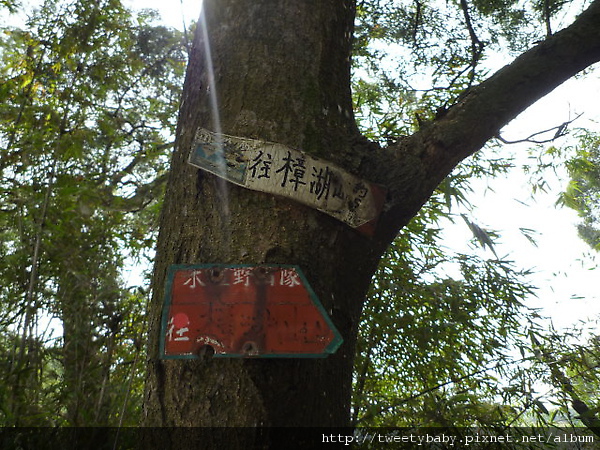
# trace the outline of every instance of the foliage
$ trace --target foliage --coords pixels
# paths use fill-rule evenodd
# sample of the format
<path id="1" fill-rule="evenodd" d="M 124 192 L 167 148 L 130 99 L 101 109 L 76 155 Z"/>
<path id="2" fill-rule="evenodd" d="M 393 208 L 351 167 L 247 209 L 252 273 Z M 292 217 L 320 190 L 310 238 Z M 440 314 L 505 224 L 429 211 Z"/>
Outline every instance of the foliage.
<path id="1" fill-rule="evenodd" d="M 527 281 L 530 276 L 528 271 L 516 270 L 511 262 L 496 258 L 488 259 L 476 255 L 454 254 L 442 248 L 443 231 L 440 227 L 446 214 L 433 199 L 397 238 L 395 243 L 381 263 L 373 283 L 361 324 L 355 369 L 355 387 L 353 395 L 353 420 L 356 425 L 418 428 L 427 427 L 453 428 L 460 435 L 460 427 L 475 427 L 499 431 L 509 426 L 566 427 L 595 427 L 599 375 L 597 338 L 581 343 L 581 338 L 595 329 L 590 323 L 586 334 L 579 329 L 560 332 L 552 328 L 544 329 L 546 320 L 522 303 L 536 291 Z M 483 248 L 496 241 L 489 234 L 483 243 L 474 233 L 474 240 Z"/>
<path id="2" fill-rule="evenodd" d="M 551 21 L 566 8 L 567 2 L 546 1 L 520 2 L 512 0 L 482 1 L 455 0 L 450 2 L 422 0 L 417 1 L 399 0 L 394 1 L 366 0 L 358 2 L 354 52 L 354 89 L 356 100 L 357 116 L 367 136 L 385 139 L 409 133 L 424 122 L 442 113 L 488 73 L 489 61 L 519 53 L 552 32 Z"/>
<path id="3" fill-rule="evenodd" d="M 104 0 L 97 2 L 47 0 L 30 16 L 24 28 L 4 27 L 0 42 L 3 64 L 0 70 L 0 143 L 3 151 L 0 166 L 0 204 L 3 211 L 0 236 L 1 319 L 4 349 L 10 356 L 2 374 L 9 382 L 1 393 L 3 406 L 0 422 L 6 425 L 39 424 L 94 425 L 134 422 L 140 395 L 128 393 L 140 389 L 140 349 L 142 345 L 144 291 L 128 291 L 121 275 L 128 260 L 147 256 L 156 228 L 156 217 L 166 173 L 166 153 L 173 135 L 186 56 L 182 33 L 152 24 L 153 14 L 132 15 L 118 0 Z M 59 321 L 63 337 L 51 336 L 49 329 Z"/>
<path id="4" fill-rule="evenodd" d="M 515 271 L 509 262 L 500 260 L 484 260 L 472 255 L 452 255 L 438 249 L 441 230 L 431 227 L 426 218 L 419 216 L 405 229 L 381 265 L 373 287 L 361 329 L 362 336 L 358 369 L 355 416 L 359 423 L 390 426 L 471 426 L 501 423 L 514 414 L 514 406 L 498 404 L 495 397 L 500 394 L 499 380 L 518 371 L 520 358 L 510 350 L 523 344 L 521 338 L 534 324 L 530 321 L 537 315 L 523 306 L 521 301 L 533 289 L 520 280 L 528 274 Z M 449 269 L 458 272 L 453 278 L 445 274 Z"/>
<path id="5" fill-rule="evenodd" d="M 581 342 L 581 336 L 588 336 L 597 329 L 597 321 L 587 324 L 581 323 L 561 335 L 556 333 L 546 334 L 532 333 L 530 337 L 535 351 L 532 369 L 545 374 L 545 381 L 554 388 L 555 397 L 551 401 L 555 407 L 552 414 L 557 420 L 575 424 L 579 421 L 589 428 L 596 434 L 600 436 L 600 420 L 597 415 L 600 410 L 600 400 L 597 396 L 597 387 L 600 380 L 600 352 L 598 335 Z"/>
<path id="6" fill-rule="evenodd" d="M 578 212 L 582 220 L 578 227 L 580 237 L 596 250 L 600 250 L 600 137 L 592 133 L 586 132 L 580 136 L 579 144 L 574 150 L 574 156 L 567 161 L 567 167 L 571 179 L 566 190 L 560 198 L 560 202 L 572 208 Z"/>
<path id="7" fill-rule="evenodd" d="M 18 1 L 14 0 L 1 0 L 0 2 L 0 6 L 1 8 L 5 8 L 11 13 L 16 13 L 18 9 L 19 5 Z"/>
<path id="8" fill-rule="evenodd" d="M 498 257 L 494 246 L 500 236 L 477 225 L 469 216 L 470 185 L 473 179 L 498 176 L 513 168 L 512 160 L 499 154 L 500 147 L 489 147 L 460 164 L 408 226 L 404 228 L 382 262 L 376 275 L 362 319 L 355 368 L 355 388 L 353 398 L 353 421 L 360 426 L 471 426 L 500 428 L 516 424 L 546 426 L 561 424 L 569 417 L 574 427 L 592 423 L 574 420 L 573 405 L 584 400 L 592 412 L 598 400 L 589 395 L 598 386 L 597 365 L 590 363 L 590 348 L 574 342 L 574 334 L 543 329 L 544 320 L 522 303 L 535 292 L 528 280 L 529 273 Z M 522 50 L 553 31 L 553 17 L 570 6 L 565 2 L 460 1 L 450 2 L 393 2 L 359 1 L 355 50 L 353 91 L 357 118 L 366 136 L 390 145 L 401 135 L 409 135 L 440 114 L 486 75 L 487 58 Z M 597 205 L 597 165 L 592 164 L 598 145 L 585 145 L 586 150 L 568 164 L 573 180 L 564 200 L 582 212 L 587 224 L 597 223 L 593 205 Z M 472 233 L 476 244 L 492 252 L 494 257 L 454 254 L 443 248 L 443 223 L 457 219 L 460 215 Z M 573 383 L 587 383 L 588 396 L 578 397 L 558 375 L 575 374 Z M 557 160 L 538 168 L 540 180 Z"/>

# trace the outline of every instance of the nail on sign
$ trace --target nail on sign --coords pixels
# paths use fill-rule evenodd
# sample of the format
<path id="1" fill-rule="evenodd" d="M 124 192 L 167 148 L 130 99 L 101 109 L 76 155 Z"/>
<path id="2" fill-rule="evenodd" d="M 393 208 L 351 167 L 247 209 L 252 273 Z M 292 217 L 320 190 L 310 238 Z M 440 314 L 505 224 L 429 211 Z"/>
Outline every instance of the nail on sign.
<path id="1" fill-rule="evenodd" d="M 242 265 L 174 265 L 169 268 L 165 301 L 163 312 L 160 348 L 161 359 L 196 358 L 208 352 L 215 357 L 323 357 L 335 352 L 343 340 L 298 267 L 283 265 L 252 266 Z"/>
<path id="2" fill-rule="evenodd" d="M 280 144 L 213 133 L 203 129 L 197 132 L 189 159 L 189 163 L 238 185 L 254 190 L 290 198 L 319 210 L 345 223 L 367 235 L 372 235 L 385 199 L 385 189 L 380 186 L 361 179 L 328 162 L 323 161 L 299 151 Z"/>

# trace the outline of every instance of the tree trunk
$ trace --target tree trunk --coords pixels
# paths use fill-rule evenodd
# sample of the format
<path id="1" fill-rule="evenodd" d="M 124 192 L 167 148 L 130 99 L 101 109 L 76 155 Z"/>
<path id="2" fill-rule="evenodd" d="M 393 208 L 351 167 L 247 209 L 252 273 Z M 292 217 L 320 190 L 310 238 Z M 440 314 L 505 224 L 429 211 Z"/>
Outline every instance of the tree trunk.
<path id="1" fill-rule="evenodd" d="M 439 183 L 459 161 L 480 148 L 499 128 L 547 91 L 583 68 L 572 68 L 528 93 L 526 101 L 506 95 L 493 99 L 501 104 L 496 112 L 487 95 L 509 92 L 516 87 L 536 86 L 535 76 L 544 78 L 539 61 L 532 77 L 527 65 L 475 89 L 461 102 L 416 134 L 385 150 L 363 139 L 354 122 L 350 92 L 350 55 L 355 3 L 350 0 L 268 1 L 205 0 L 190 60 L 179 119 L 176 145 L 162 215 L 153 282 L 153 297 L 149 310 L 149 351 L 144 423 L 153 426 L 247 427 L 264 426 L 349 426 L 353 356 L 359 318 L 369 283 L 382 253 L 401 227 L 411 219 Z M 185 263 L 257 264 L 274 263 L 299 265 L 345 340 L 338 352 L 324 359 L 235 359 L 159 360 L 160 320 L 168 265 Z M 367 180 L 388 186 L 387 208 L 372 239 L 333 218 L 288 199 L 234 186 L 187 163 L 197 128 L 288 145 L 331 162 Z M 537 56 L 546 62 L 566 57 L 556 44 Z M 229 433 L 219 448 L 235 448 L 236 433 Z M 586 51 L 598 53 L 598 36 Z M 596 11 L 587 22 L 599 23 Z"/>
<path id="2" fill-rule="evenodd" d="M 66 404 L 65 417 L 69 426 L 81 427 L 98 426 L 107 426 L 110 410 L 109 396 L 104 391 L 111 363 L 109 350 L 103 345 L 105 341 L 101 336 L 101 293 L 105 292 L 104 297 L 111 298 L 105 293 L 111 290 L 111 279 L 103 273 L 101 265 L 96 266 L 97 278 L 79 269 L 100 260 L 94 249 L 74 250 L 65 242 L 61 248 L 64 252 L 62 259 L 65 263 L 57 262 L 59 287 L 57 294 L 60 304 L 60 314 L 63 331 L 63 351 L 62 355 L 63 373 L 63 396 Z M 69 235 L 74 242 L 81 242 L 80 234 L 77 229 L 72 229 Z M 97 243 L 97 248 L 101 248 L 101 243 Z"/>
<path id="3" fill-rule="evenodd" d="M 63 347 L 64 395 L 66 402 L 66 418 L 69 426 L 89 426 L 98 424 L 95 417 L 99 407 L 98 402 L 101 379 L 100 375 L 99 348 L 93 337 L 93 317 L 91 313 L 91 306 L 84 290 L 77 286 L 77 281 L 70 283 L 64 282 L 58 293 L 61 303 L 61 316 L 63 327 Z M 99 424 L 106 424 L 101 420 Z"/>
<path id="4" fill-rule="evenodd" d="M 201 127 L 230 134 L 281 143 L 349 167 L 352 144 L 359 136 L 352 114 L 349 61 L 354 12 L 352 1 L 291 1 L 274 3 L 269 1 L 238 2 L 237 1 L 204 1 L 202 18 L 194 44 L 183 97 L 177 142 L 163 212 L 156 261 L 150 317 L 150 359 L 146 406 L 146 424 L 168 426 L 327 426 L 348 424 L 354 344 L 362 303 L 381 250 L 370 240 L 344 224 L 320 212 L 290 200 L 233 186 L 186 163 L 196 129 Z M 325 359 L 302 359 L 161 361 L 157 359 L 161 310 L 167 266 L 180 263 L 264 264 L 275 263 L 299 265 L 345 340 L 339 351 Z"/>

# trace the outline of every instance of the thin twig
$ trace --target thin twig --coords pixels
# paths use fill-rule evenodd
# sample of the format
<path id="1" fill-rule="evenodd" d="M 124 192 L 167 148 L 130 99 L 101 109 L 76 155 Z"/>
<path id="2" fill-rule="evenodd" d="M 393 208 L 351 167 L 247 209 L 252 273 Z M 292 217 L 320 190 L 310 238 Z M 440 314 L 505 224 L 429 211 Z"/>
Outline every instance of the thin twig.
<path id="1" fill-rule="evenodd" d="M 553 141 L 567 134 L 567 129 L 569 125 L 582 116 L 582 112 L 581 114 L 571 120 L 562 123 L 562 124 L 532 134 L 526 138 L 522 139 L 514 140 L 508 140 L 504 138 L 499 134 L 494 137 L 505 144 L 514 144 L 526 142 L 531 143 L 539 144 L 548 143 Z M 539 140 L 535 140 L 534 137 L 542 135 L 547 133 L 556 130 L 553 137 L 547 139 Z"/>
<path id="2" fill-rule="evenodd" d="M 418 28 L 420 27 L 421 17 L 422 4 L 419 0 L 416 0 L 415 5 L 416 3 L 416 9 L 414 23 L 412 37 L 413 43 L 416 47 L 417 41 Z"/>
<path id="3" fill-rule="evenodd" d="M 461 0 L 460 3 L 463 14 L 465 21 L 469 34 L 471 42 L 471 64 L 472 70 L 469 79 L 469 87 L 473 84 L 475 76 L 475 69 L 478 63 L 482 53 L 484 45 L 479 39 L 475 32 L 474 28 L 472 24 L 469 12 L 468 5 L 466 0 Z"/>
<path id="4" fill-rule="evenodd" d="M 57 159 L 54 159 L 48 179 L 48 184 L 46 190 L 39 222 L 31 265 L 32 265 L 26 296 L 26 311 L 19 351 L 18 360 L 20 365 L 24 353 L 27 336 L 27 331 L 33 315 L 33 311 L 36 309 L 34 303 L 34 296 L 35 286 L 37 282 L 37 276 L 39 256 L 41 245 L 43 230 L 46 220 L 50 197 L 54 183 L 56 171 Z"/>
<path id="5" fill-rule="evenodd" d="M 185 46 L 187 51 L 188 57 L 191 55 L 191 47 L 188 36 L 188 32 L 186 24 L 186 17 L 185 19 L 183 0 L 180 0 L 181 7 L 182 21 L 184 34 L 184 38 Z"/>
<path id="6" fill-rule="evenodd" d="M 466 379 L 484 372 L 491 369 L 489 367 L 485 367 L 469 374 L 466 374 L 456 379 L 445 381 L 447 382 L 440 383 L 410 396 L 399 399 L 386 406 L 378 408 L 375 412 L 366 414 L 358 420 L 358 423 L 363 422 L 375 416 L 386 412 L 396 407 L 434 391 L 451 384 L 457 383 Z"/>
<path id="7" fill-rule="evenodd" d="M 127 405 L 129 398 L 135 369 L 140 353 L 140 349 L 136 347 L 136 352 L 133 363 L 131 367 L 127 388 L 127 390 L 123 404 L 120 416 L 114 443 L 113 450 L 116 450 L 118 442 L 120 430 L 122 428 Z"/>
<path id="8" fill-rule="evenodd" d="M 549 38 L 552 34 L 551 23 L 550 19 L 551 19 L 549 0 L 544 0 L 544 18 L 546 29 L 546 37 Z"/>

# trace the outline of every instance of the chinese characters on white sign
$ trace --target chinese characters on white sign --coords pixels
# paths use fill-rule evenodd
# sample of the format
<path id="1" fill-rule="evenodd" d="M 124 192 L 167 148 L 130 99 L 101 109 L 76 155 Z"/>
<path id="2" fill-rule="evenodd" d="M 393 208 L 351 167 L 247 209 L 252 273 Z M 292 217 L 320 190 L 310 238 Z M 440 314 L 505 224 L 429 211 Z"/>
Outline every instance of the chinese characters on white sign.
<path id="1" fill-rule="evenodd" d="M 280 144 L 217 134 L 201 129 L 196 136 L 190 156 L 189 163 L 236 184 L 254 190 L 287 197 L 317 209 L 348 224 L 366 234 L 372 234 L 383 205 L 385 192 L 382 187 L 362 180 L 331 164 Z"/>

